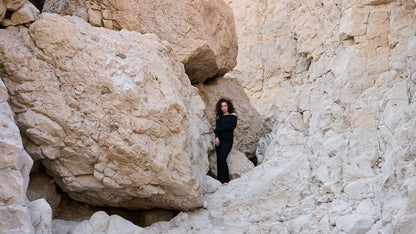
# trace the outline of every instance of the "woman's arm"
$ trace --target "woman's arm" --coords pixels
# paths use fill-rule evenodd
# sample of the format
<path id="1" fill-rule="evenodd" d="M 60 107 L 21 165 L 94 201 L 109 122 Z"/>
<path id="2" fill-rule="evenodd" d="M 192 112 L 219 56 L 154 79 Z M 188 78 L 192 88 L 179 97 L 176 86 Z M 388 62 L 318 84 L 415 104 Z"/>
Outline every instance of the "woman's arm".
<path id="1" fill-rule="evenodd" d="M 219 125 L 219 119 L 216 119 L 216 129 L 214 129 L 215 137 L 218 138 L 220 134 L 219 129 L 218 131 Z"/>

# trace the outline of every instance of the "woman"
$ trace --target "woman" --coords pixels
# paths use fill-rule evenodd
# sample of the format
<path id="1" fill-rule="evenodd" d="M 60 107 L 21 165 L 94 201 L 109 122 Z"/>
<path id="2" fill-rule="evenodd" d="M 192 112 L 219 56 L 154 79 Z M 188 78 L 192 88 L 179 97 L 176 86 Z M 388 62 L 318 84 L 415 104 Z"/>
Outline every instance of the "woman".
<path id="1" fill-rule="evenodd" d="M 233 143 L 233 131 L 236 127 L 237 121 L 237 116 L 235 112 L 234 108 L 230 100 L 224 99 L 220 99 L 216 105 L 216 129 L 214 130 L 215 134 L 215 141 L 217 160 L 217 178 L 223 185 L 227 185 L 230 180 L 228 166 L 226 162 L 226 159 L 231 150 Z"/>

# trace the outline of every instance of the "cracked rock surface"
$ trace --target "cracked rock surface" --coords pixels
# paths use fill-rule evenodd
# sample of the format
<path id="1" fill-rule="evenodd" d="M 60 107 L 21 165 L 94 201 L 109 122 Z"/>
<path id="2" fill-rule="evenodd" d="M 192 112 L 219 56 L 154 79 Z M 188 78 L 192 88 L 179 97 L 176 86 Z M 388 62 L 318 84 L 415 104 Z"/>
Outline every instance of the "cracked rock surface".
<path id="1" fill-rule="evenodd" d="M 27 137 L 26 148 L 35 160 L 40 160 L 62 189 L 73 199 L 93 205 L 125 207 L 133 209 L 158 207 L 185 210 L 201 206 L 205 175 L 208 169 L 208 161 L 205 156 L 208 143 L 201 138 L 201 133 L 208 131 L 208 122 L 202 117 L 204 106 L 196 88 L 192 87 L 182 65 L 177 60 L 169 45 L 161 41 L 153 34 L 144 35 L 124 30 L 120 32 L 91 26 L 79 18 L 52 14 L 43 14 L 29 29 L 22 27 L 3 29 L 1 35 L 1 62 L 3 66 L 1 72 L 5 83 L 9 90 L 12 107 L 17 115 L 17 122 L 23 134 Z"/>

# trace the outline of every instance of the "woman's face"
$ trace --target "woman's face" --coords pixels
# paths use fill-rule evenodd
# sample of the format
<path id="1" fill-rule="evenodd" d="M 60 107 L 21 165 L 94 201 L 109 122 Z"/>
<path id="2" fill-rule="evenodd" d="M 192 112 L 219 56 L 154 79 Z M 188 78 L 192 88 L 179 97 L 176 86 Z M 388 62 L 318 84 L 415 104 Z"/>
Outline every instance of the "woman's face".
<path id="1" fill-rule="evenodd" d="M 223 113 L 227 113 L 228 111 L 228 104 L 226 102 L 222 102 L 221 105 L 221 109 Z"/>

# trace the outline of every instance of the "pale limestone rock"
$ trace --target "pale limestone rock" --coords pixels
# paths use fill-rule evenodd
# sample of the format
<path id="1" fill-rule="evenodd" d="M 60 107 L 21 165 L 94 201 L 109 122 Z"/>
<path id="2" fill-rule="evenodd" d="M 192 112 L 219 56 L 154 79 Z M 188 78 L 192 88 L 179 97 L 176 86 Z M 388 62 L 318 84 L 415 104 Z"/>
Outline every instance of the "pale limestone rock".
<path id="1" fill-rule="evenodd" d="M 284 211 L 286 217 L 278 220 L 288 225 L 289 231 L 310 233 L 318 231 L 331 232 L 359 232 L 382 229 L 386 232 L 413 232 L 412 209 L 404 210 L 411 203 L 403 194 L 405 189 L 393 190 L 401 187 L 406 180 L 412 178 L 412 170 L 402 161 L 413 162 L 412 144 L 414 136 L 408 133 L 416 130 L 413 123 L 415 85 L 412 80 L 415 68 L 411 50 L 414 30 L 414 3 L 388 4 L 392 1 L 344 1 L 335 6 L 331 1 L 308 1 L 303 4 L 290 1 L 274 1 L 256 5 L 251 1 L 228 1 L 234 10 L 239 38 L 239 48 L 251 48 L 240 50 L 237 66 L 229 76 L 240 80 L 254 105 L 272 125 L 272 133 L 264 138 L 264 163 L 268 164 L 277 160 L 287 166 L 291 164 L 285 160 L 286 155 L 304 154 L 310 164 L 304 167 L 305 172 L 309 171 L 312 180 L 306 188 L 312 192 L 310 197 L 301 199 L 293 213 L 309 214 L 309 206 L 314 207 L 313 214 L 318 217 L 306 216 L 291 218 L 289 208 Z M 347 201 L 342 211 L 325 216 L 327 210 L 338 205 L 341 199 Z M 309 60 L 309 65 L 303 68 L 289 64 L 304 64 L 305 58 Z M 317 204 L 305 203 L 308 199 L 316 199 Z M 338 38 L 347 39 L 340 44 Z M 377 221 L 382 217 L 386 218 L 384 222 Z M 255 74 L 263 74 L 258 79 Z M 363 210 L 373 210 L 369 214 Z M 385 211 L 379 212 L 382 206 Z"/>
<path id="2" fill-rule="evenodd" d="M 376 47 L 380 46 L 384 47 L 388 46 L 389 42 L 388 40 L 389 30 L 390 21 L 389 10 L 385 9 L 381 9 L 379 10 L 375 10 L 371 12 L 368 17 L 368 25 L 366 35 L 367 35 L 367 39 L 372 41 Z"/>
<path id="3" fill-rule="evenodd" d="M 75 228 L 76 226 L 80 224 L 80 222 L 74 221 L 70 221 L 58 219 L 53 219 L 52 222 L 52 229 L 53 233 L 71 233 L 71 230 Z"/>
<path id="4" fill-rule="evenodd" d="M 408 73 L 412 81 L 412 82 L 416 84 L 416 39 L 413 39 L 409 44 L 406 53 L 408 58 L 407 65 L 408 69 Z"/>
<path id="5" fill-rule="evenodd" d="M 226 77 L 237 78 L 245 88 L 252 103 L 272 127 L 272 132 L 262 139 L 264 150 L 262 164 L 211 195 L 205 212 L 189 213 L 182 224 L 174 227 L 173 220 L 166 224 L 152 225 L 153 231 L 161 230 L 174 233 L 195 228 L 202 230 L 225 230 L 238 226 L 241 233 L 410 233 L 416 232 L 415 205 L 415 183 L 416 101 L 414 42 L 416 1 L 325 1 L 274 1 L 228 0 L 235 12 L 239 44 L 238 66 Z M 195 225 L 192 221 L 195 217 L 204 222 Z M 345 22 L 345 17 L 352 17 L 350 22 Z M 348 28 L 356 23 L 357 28 Z"/>
<path id="6" fill-rule="evenodd" d="M 15 11 L 22 7 L 27 1 L 28 0 L 2 0 L 4 5 L 5 6 L 7 10 L 11 11 Z"/>
<path id="7" fill-rule="evenodd" d="M 210 176 L 206 176 L 206 181 L 207 179 L 206 185 L 207 183 L 206 188 L 206 193 L 210 194 L 216 192 L 222 185 L 220 181 L 219 183 L 219 181 L 215 179 Z"/>
<path id="8" fill-rule="evenodd" d="M 205 209 L 180 214 L 169 222 L 156 223 L 144 230 L 154 233 L 216 232 L 221 233 L 379 233 L 414 233 L 416 229 L 415 215 L 415 192 L 416 118 L 416 98 L 414 42 L 414 19 L 415 1 L 405 1 L 398 4 L 387 1 L 304 1 L 274 1 L 262 2 L 247 0 L 229 1 L 235 12 L 241 50 L 238 59 L 238 66 L 228 77 L 238 78 L 248 93 L 251 101 L 272 127 L 272 132 L 262 139 L 264 150 L 262 164 L 208 196 L 208 203 Z M 364 34 L 351 31 L 351 38 L 340 43 L 340 23 L 348 10 L 367 8 L 368 17 Z M 358 22 L 362 15 L 355 14 L 351 22 Z"/>
<path id="9" fill-rule="evenodd" d="M 22 204 L 25 202 L 21 199 L 24 197 L 23 184 L 23 180 L 21 172 L 15 169 L 7 168 L 0 170 L 0 175 L 2 179 L 2 184 L 0 185 L 0 189 L 1 205 Z"/>
<path id="10" fill-rule="evenodd" d="M 221 188 L 216 192 L 208 197 L 207 210 L 203 209 L 193 212 L 181 213 L 168 223 L 156 223 L 144 229 L 150 233 L 166 232 L 173 233 L 202 232 L 206 231 L 224 233 L 283 233 L 291 231 L 281 222 L 290 220 L 295 217 L 298 217 L 301 212 L 296 212 L 296 208 L 292 206 L 301 200 L 304 208 L 302 212 L 313 215 L 314 211 L 314 200 L 310 199 L 302 200 L 310 195 L 313 188 L 308 188 L 309 183 L 308 178 L 308 161 L 305 155 L 290 155 L 286 159 L 290 160 L 290 164 L 282 164 L 285 160 L 281 159 L 273 162 L 269 161 L 264 163 L 245 174 L 238 179 L 230 181 L 228 185 Z"/>
<path id="11" fill-rule="evenodd" d="M 359 6 L 355 5 L 354 6 L 345 11 L 341 19 L 339 29 L 339 36 L 341 40 L 345 40 L 355 36 L 360 36 L 365 34 L 367 30 L 367 26 L 369 15 L 369 9 L 367 6 L 363 5 Z"/>
<path id="12" fill-rule="evenodd" d="M 363 233 L 414 233 L 416 229 L 415 163 L 416 147 L 416 102 L 414 40 L 415 31 L 414 20 L 415 1 L 325 1 L 275 1 L 261 2 L 249 0 L 229 1 L 236 14 L 241 49 L 237 69 L 227 76 L 238 78 L 249 94 L 251 101 L 272 127 L 272 132 L 262 139 L 264 151 L 261 165 L 210 195 L 205 209 L 180 214 L 169 222 L 156 223 L 143 230 L 151 233 L 187 233 L 191 232 L 234 233 Z M 341 20 L 353 7 L 369 9 L 365 33 L 349 36 L 343 41 L 339 41 Z M 89 234 L 93 226 L 102 231 L 107 224 L 96 220 L 76 229 Z M 109 167 L 96 177 L 115 174 L 114 168 Z M 42 118 L 40 123 L 51 129 L 58 129 Z M 33 132 L 42 141 L 47 141 L 49 137 L 42 137 L 41 133 Z M 351 21 L 356 22 L 362 15 L 357 14 Z"/>
<path id="13" fill-rule="evenodd" d="M 359 214 L 354 213 L 348 215 L 339 217 L 337 220 L 336 225 L 338 230 L 341 231 L 348 233 L 365 233 L 371 229 L 371 226 L 376 222 L 369 217 L 364 216 Z"/>
<path id="14" fill-rule="evenodd" d="M 0 79 L 0 124 L 1 128 L 0 135 L 0 218 L 0 233 L 32 233 L 34 230 L 31 223 L 30 209 L 26 205 L 28 201 L 26 197 L 26 192 L 29 180 L 29 173 L 33 162 L 23 148 L 19 130 L 15 124 L 13 114 L 8 103 L 8 94 L 6 88 Z"/>
<path id="15" fill-rule="evenodd" d="M 186 71 L 192 83 L 202 83 L 208 78 L 224 74 L 229 71 L 236 65 L 237 43 L 233 13 L 230 7 L 221 0 L 208 1 L 204 0 L 188 0 L 179 2 L 172 0 L 157 1 L 147 0 L 138 2 L 126 0 L 101 0 L 92 2 L 87 0 L 76 1 L 70 0 L 61 1 L 53 0 L 46 0 L 43 12 L 57 13 L 63 15 L 75 15 L 85 19 L 95 26 L 103 26 L 107 28 L 124 29 L 146 33 L 155 33 L 163 40 L 170 42 L 174 50 L 178 53 L 180 61 L 184 63 Z M 111 20 L 111 22 L 102 20 L 102 19 Z"/>
<path id="16" fill-rule="evenodd" d="M 7 205 L 18 204 L 22 205 L 27 202 L 26 195 L 27 184 L 29 180 L 29 171 L 32 164 L 32 160 L 26 156 L 28 156 L 23 149 L 22 142 L 20 137 L 19 130 L 15 124 L 13 115 L 7 102 L 8 96 L 6 88 L 2 82 L 0 82 L 0 104 L 1 108 L 0 117 L 0 125 L 2 126 L 0 134 L 0 172 L 2 180 L 0 192 L 0 205 L 4 206 Z"/>
<path id="17" fill-rule="evenodd" d="M 366 185 L 361 183 L 357 181 L 353 181 L 346 186 L 344 188 L 344 192 L 348 195 L 349 199 L 356 200 L 362 200 L 365 196 L 368 191 Z"/>
<path id="18" fill-rule="evenodd" d="M 74 223 L 70 223 L 70 225 L 63 224 L 54 226 L 54 227 L 58 228 L 52 231 L 57 234 L 57 231 L 63 230 L 63 226 L 69 229 L 71 234 L 72 233 L 88 234 L 101 233 L 116 234 L 123 233 L 127 233 L 138 234 L 142 233 L 142 228 L 137 226 L 130 222 L 120 217 L 121 216 L 113 215 L 109 216 L 104 212 L 102 211 L 94 213 L 89 220 L 86 220 L 76 225 Z"/>
<path id="19" fill-rule="evenodd" d="M 234 148 L 232 148 L 232 149 L 226 160 L 229 168 L 230 179 L 236 179 L 240 177 L 251 169 L 254 168 L 254 164 L 249 160 L 247 158 L 245 155 Z M 215 175 L 217 175 L 217 161 L 216 154 L 214 151 L 214 153 L 210 155 L 210 168 L 211 172 Z"/>
<path id="20" fill-rule="evenodd" d="M 309 37 L 316 34 L 318 30 L 314 29 L 310 34 L 302 34 L 304 31 L 295 31 L 300 34 L 296 36 L 294 30 L 290 28 L 290 21 L 291 17 L 302 19 L 305 25 L 299 24 L 299 30 L 306 28 L 317 28 L 311 24 L 310 16 L 306 8 L 296 16 L 292 16 L 290 9 L 294 9 L 296 2 L 282 1 L 274 1 L 270 3 L 263 2 L 254 4 L 249 0 L 243 1 L 227 1 L 233 9 L 236 14 L 236 26 L 238 30 L 239 43 L 238 64 L 228 76 L 239 80 L 250 98 L 251 102 L 259 112 L 261 114 L 265 114 L 272 106 L 279 83 L 285 80 L 293 74 L 299 73 L 308 68 L 310 61 L 307 57 L 302 57 L 297 54 L 297 38 L 300 37 L 303 41 L 302 47 L 306 51 L 311 50 L 307 48 L 309 44 L 315 45 L 318 37 Z M 337 17 L 337 12 L 330 12 L 330 17 Z M 328 25 L 328 29 L 334 29 L 335 25 Z"/>
<path id="21" fill-rule="evenodd" d="M 0 205 L 0 217 L 2 217 L 0 220 L 0 229 L 1 233 L 21 234 L 24 233 L 33 233 L 34 231 L 32 226 L 31 219 L 30 210 L 26 207 L 17 204 L 7 205 L 8 206 Z"/>
<path id="22" fill-rule="evenodd" d="M 52 212 L 51 208 L 48 203 L 45 199 L 39 199 L 29 203 L 28 206 L 31 212 L 31 218 L 32 226 L 34 227 L 35 231 L 36 234 L 51 233 L 52 229 Z"/>
<path id="23" fill-rule="evenodd" d="M 76 17 L 64 17 L 52 14 L 44 14 L 28 30 L 15 28 L 3 29 L 0 35 L 9 40 L 2 40 L 1 63 L 5 65 L 2 74 L 11 94 L 11 100 L 18 115 L 18 122 L 23 132 L 31 142 L 28 148 L 42 159 L 43 163 L 59 186 L 72 198 L 92 205 L 126 207 L 131 209 L 161 207 L 171 209 L 190 209 L 202 206 L 203 181 L 208 168 L 207 151 L 209 142 L 200 134 L 209 131 L 208 123 L 203 116 L 205 106 L 199 96 L 196 88 L 192 87 L 183 68 L 168 45 L 163 43 L 153 34 L 144 35 L 124 30 L 119 32 L 93 27 Z"/>
<path id="24" fill-rule="evenodd" d="M 20 8 L 13 12 L 10 19 L 3 19 L 1 22 L 2 25 L 8 27 L 6 26 L 11 26 L 29 23 L 34 21 L 37 19 L 40 12 L 39 11 L 33 4 L 28 1 L 26 1 Z"/>
<path id="25" fill-rule="evenodd" d="M 213 225 L 212 221 L 209 218 L 209 211 L 201 209 L 203 210 L 192 211 L 187 213 L 181 212 L 174 218 L 169 222 L 163 222 L 155 223 L 149 227 L 143 228 L 143 233 L 170 233 L 174 234 L 187 233 L 202 233 L 206 232 L 215 233 L 242 233 L 237 230 L 227 230 L 230 232 L 225 232 L 224 228 Z"/>
<path id="26" fill-rule="evenodd" d="M 212 130 L 215 129 L 215 124 L 216 114 L 215 105 L 220 98 L 226 98 L 231 100 L 237 113 L 238 119 L 237 126 L 234 135 L 234 148 L 244 153 L 247 157 L 251 158 L 255 157 L 255 153 L 259 139 L 264 132 L 263 125 L 262 127 L 263 121 L 261 117 L 251 104 L 241 85 L 235 80 L 228 79 L 221 77 L 219 77 L 205 84 L 198 84 L 195 86 L 199 89 L 199 93 L 206 105 L 206 115 L 210 121 Z M 213 142 L 215 135 L 211 134 L 205 137 Z"/>

